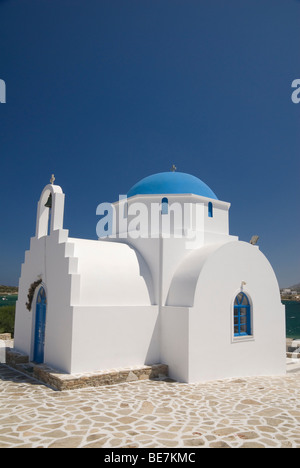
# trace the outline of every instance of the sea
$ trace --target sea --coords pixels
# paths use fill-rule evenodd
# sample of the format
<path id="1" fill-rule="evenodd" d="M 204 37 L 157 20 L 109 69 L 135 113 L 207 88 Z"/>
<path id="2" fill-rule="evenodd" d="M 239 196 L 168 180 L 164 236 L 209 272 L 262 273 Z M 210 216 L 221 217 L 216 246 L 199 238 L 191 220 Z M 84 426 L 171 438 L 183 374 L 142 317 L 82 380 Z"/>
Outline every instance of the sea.
<path id="1" fill-rule="evenodd" d="M 300 302 L 294 301 L 281 301 L 285 305 L 286 315 L 286 337 L 289 338 L 300 339 Z M 0 307 L 3 306 L 14 305 L 16 302 L 18 297 L 17 295 L 1 296 L 0 294 Z"/>
<path id="2" fill-rule="evenodd" d="M 0 307 L 3 306 L 8 306 L 15 305 L 16 302 L 18 298 L 18 295 L 0 295 Z"/>
<path id="3" fill-rule="evenodd" d="M 291 338 L 300 339 L 300 302 L 294 301 L 283 301 L 281 302 L 285 305 L 286 313 L 286 336 L 287 338 Z"/>

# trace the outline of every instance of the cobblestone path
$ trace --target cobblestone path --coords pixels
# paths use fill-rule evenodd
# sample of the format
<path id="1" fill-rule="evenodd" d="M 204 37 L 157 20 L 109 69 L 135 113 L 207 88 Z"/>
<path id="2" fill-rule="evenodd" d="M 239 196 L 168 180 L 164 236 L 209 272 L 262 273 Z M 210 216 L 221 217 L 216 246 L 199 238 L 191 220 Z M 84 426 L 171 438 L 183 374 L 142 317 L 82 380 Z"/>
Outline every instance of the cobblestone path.
<path id="1" fill-rule="evenodd" d="M 185 384 L 163 381 L 140 381 L 110 386 L 61 392 L 57 392 L 11 369 L 4 365 L 0 365 L 0 448 L 70 448 L 119 447 L 138 448 L 149 447 L 154 448 L 167 447 L 220 448 L 257 447 L 300 448 L 300 373 L 292 373 L 282 377 L 261 377 L 223 380 L 198 384 Z"/>

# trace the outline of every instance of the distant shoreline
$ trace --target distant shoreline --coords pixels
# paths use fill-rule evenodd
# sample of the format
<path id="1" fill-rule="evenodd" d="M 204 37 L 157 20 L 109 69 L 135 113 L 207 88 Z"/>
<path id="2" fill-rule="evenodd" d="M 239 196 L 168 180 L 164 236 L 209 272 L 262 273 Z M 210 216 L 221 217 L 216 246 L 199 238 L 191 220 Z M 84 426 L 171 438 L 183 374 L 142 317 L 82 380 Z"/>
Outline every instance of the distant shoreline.
<path id="1" fill-rule="evenodd" d="M 300 302 L 300 298 L 296 298 L 284 296 L 282 296 L 281 299 L 283 301 L 299 302 Z"/>
<path id="2" fill-rule="evenodd" d="M 18 287 L 12 286 L 0 285 L 0 296 L 14 295 L 18 295 Z"/>

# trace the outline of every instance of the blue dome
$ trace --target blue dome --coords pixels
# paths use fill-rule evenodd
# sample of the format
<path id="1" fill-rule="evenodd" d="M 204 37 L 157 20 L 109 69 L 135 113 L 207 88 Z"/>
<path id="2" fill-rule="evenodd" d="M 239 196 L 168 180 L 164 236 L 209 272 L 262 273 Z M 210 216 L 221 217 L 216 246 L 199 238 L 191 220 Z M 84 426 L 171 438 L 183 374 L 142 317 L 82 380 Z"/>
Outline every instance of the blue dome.
<path id="1" fill-rule="evenodd" d="M 214 192 L 203 182 L 196 177 L 185 173 L 175 172 L 164 172 L 149 176 L 141 180 L 132 187 L 127 194 L 128 198 L 136 195 L 149 194 L 193 194 L 214 199 L 218 199 Z"/>

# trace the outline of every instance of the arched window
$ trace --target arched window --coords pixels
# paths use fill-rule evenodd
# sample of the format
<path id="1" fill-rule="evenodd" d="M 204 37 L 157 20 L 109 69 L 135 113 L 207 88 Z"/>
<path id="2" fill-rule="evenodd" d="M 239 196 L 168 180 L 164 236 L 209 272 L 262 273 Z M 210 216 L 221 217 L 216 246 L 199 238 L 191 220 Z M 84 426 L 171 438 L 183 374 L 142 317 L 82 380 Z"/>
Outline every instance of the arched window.
<path id="1" fill-rule="evenodd" d="M 209 202 L 208 205 L 208 217 L 213 217 L 213 206 L 212 202 Z"/>
<path id="2" fill-rule="evenodd" d="M 163 198 L 162 201 L 162 207 L 161 211 L 162 215 L 167 214 L 168 214 L 168 198 Z"/>
<path id="3" fill-rule="evenodd" d="M 244 336 L 252 334 L 251 317 L 251 309 L 250 302 L 247 296 L 244 292 L 240 292 L 236 297 L 234 303 L 234 336 Z"/>

